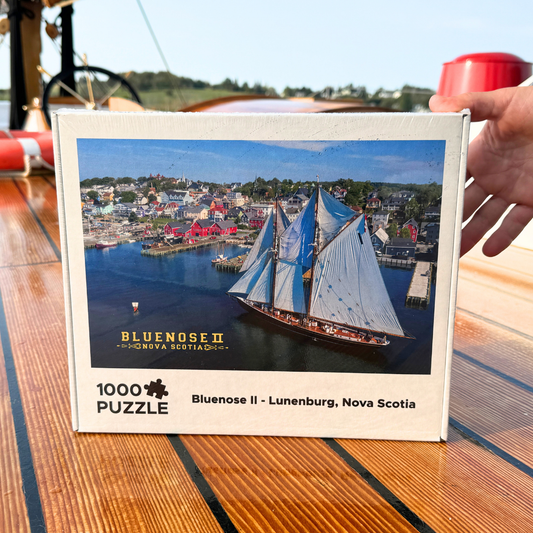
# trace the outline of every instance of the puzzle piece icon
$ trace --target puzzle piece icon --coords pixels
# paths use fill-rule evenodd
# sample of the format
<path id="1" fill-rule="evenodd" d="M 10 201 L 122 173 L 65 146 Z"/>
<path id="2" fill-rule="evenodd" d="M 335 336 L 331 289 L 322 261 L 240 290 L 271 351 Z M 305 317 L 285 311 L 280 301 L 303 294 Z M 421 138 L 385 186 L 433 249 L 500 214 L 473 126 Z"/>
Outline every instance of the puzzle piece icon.
<path id="1" fill-rule="evenodd" d="M 144 389 L 146 389 L 149 396 L 155 396 L 156 398 L 161 400 L 164 396 L 168 396 L 169 392 L 166 389 L 166 385 L 162 384 L 162 380 L 158 378 L 156 382 L 152 381 L 151 380 L 150 385 L 144 385 Z"/>

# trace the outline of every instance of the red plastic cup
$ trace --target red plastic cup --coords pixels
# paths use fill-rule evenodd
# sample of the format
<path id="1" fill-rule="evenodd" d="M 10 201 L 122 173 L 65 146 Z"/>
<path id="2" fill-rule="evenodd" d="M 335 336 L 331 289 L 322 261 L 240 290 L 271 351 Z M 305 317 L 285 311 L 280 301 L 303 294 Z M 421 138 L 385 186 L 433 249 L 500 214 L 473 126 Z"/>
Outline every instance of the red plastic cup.
<path id="1" fill-rule="evenodd" d="M 532 64 L 523 60 L 519 57 L 512 54 L 502 53 L 478 53 L 463 55 L 448 63 L 444 63 L 437 93 L 443 96 L 452 96 L 467 92 L 489 91 L 507 87 L 517 86 L 532 75 Z"/>

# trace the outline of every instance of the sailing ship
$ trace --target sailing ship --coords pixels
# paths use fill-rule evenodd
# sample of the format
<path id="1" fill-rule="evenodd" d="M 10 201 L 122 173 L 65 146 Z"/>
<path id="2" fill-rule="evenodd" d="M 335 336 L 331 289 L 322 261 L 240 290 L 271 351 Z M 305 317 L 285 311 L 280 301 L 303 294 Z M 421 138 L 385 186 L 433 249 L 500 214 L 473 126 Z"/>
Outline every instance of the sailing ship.
<path id="1" fill-rule="evenodd" d="M 358 344 L 379 347 L 391 344 L 386 335 L 408 338 L 399 322 L 381 275 L 367 227 L 365 215 L 359 215 L 320 188 L 319 182 L 307 205 L 291 225 L 277 201 L 241 270 L 244 274 L 227 293 L 247 310 L 253 311 L 285 328 L 314 338 L 342 344 Z"/>

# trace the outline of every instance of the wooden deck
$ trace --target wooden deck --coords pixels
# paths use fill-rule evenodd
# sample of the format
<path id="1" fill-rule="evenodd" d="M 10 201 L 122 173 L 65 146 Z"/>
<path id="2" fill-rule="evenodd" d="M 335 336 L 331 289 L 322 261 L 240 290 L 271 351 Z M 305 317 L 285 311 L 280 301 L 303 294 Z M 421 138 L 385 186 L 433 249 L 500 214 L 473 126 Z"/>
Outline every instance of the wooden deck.
<path id="1" fill-rule="evenodd" d="M 460 277 L 451 396 L 450 442 L 431 443 L 252 437 L 77 434 L 71 430 L 61 271 L 54 177 L 34 177 L 23 180 L 0 179 L 0 501 L 0 533 L 188 532 L 293 532 L 533 532 L 533 252 L 515 247 L 493 260 L 484 259 L 477 249 L 462 260 Z"/>

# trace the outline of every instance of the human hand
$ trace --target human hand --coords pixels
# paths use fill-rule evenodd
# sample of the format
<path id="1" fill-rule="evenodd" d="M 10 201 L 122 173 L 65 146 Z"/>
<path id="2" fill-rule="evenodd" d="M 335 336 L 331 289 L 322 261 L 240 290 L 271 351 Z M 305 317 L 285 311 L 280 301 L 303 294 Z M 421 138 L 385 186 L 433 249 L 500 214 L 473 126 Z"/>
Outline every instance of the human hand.
<path id="1" fill-rule="evenodd" d="M 449 97 L 433 96 L 428 104 L 433 112 L 458 112 L 466 108 L 470 109 L 472 122 L 488 120 L 481 132 L 470 144 L 467 165 L 467 177 L 473 177 L 474 181 L 466 188 L 463 221 L 475 214 L 462 233 L 461 256 L 476 245 L 488 230 L 494 226 L 510 205 L 515 204 L 500 226 L 484 245 L 483 254 L 494 257 L 508 247 L 533 217 L 533 87 L 514 87 L 488 92 L 470 93 Z M 491 198 L 483 204 L 490 195 Z"/>

